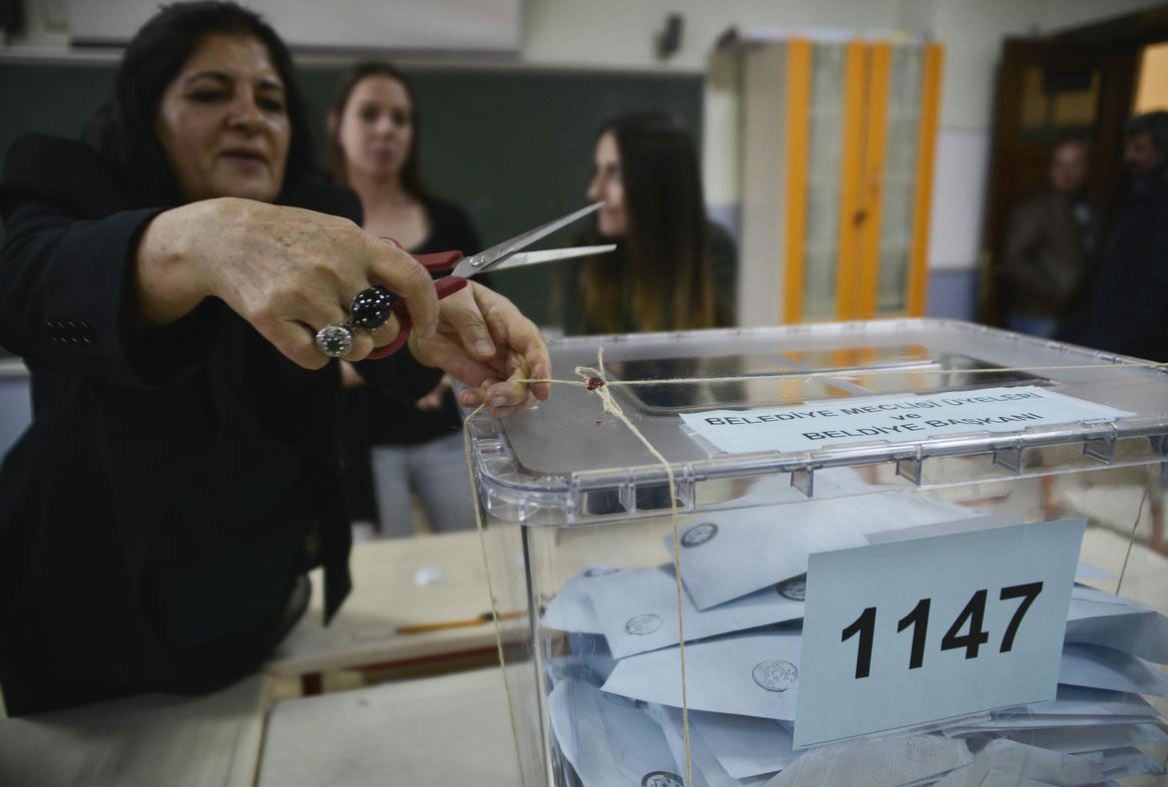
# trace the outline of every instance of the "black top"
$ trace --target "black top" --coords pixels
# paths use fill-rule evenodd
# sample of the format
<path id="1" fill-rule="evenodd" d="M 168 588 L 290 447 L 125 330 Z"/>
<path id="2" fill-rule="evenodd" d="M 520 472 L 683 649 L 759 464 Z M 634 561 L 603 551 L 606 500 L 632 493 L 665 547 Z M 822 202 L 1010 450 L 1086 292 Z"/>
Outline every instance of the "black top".
<path id="1" fill-rule="evenodd" d="M 1153 175 L 1133 182 L 1121 205 L 1112 229 L 1102 247 L 1094 275 L 1088 280 L 1087 303 L 1083 316 L 1071 331 L 1070 340 L 1098 349 L 1168 363 L 1168 174 L 1168 165 L 1163 165 Z"/>
<path id="2" fill-rule="evenodd" d="M 461 430 L 461 421 L 453 395 L 446 396 L 440 409 L 429 411 L 418 410 L 415 405 L 416 397 L 407 401 L 398 400 L 379 391 L 370 391 L 370 443 L 375 444 L 408 445 L 421 443 Z M 467 215 L 454 204 L 436 199 L 426 199 L 423 203 L 431 228 L 430 233 L 422 243 L 409 251 L 416 254 L 427 254 L 441 251 L 458 250 L 469 256 L 481 250 L 480 239 Z M 431 380 L 434 372 L 409 358 L 406 374 L 412 377 L 419 375 Z M 486 277 L 475 276 L 475 281 L 485 285 Z"/>
<path id="3" fill-rule="evenodd" d="M 210 298 L 176 324 L 145 333 L 130 319 L 132 261 L 140 233 L 160 208 L 143 206 L 101 156 L 79 143 L 25 136 L 11 145 L 0 184 L 0 210 L 6 223 L 6 242 L 0 253 L 0 344 L 23 357 L 32 373 L 33 422 L 0 467 L 0 677 L 9 713 L 22 714 L 147 690 L 216 688 L 258 667 L 283 632 L 292 589 L 307 568 L 324 563 L 326 616 L 333 615 L 348 591 L 349 522 L 340 504 L 338 462 L 339 375 L 335 364 L 311 373 L 287 360 L 223 303 Z M 355 195 L 320 182 L 286 188 L 279 202 L 348 217 L 359 223 L 362 214 Z M 405 352 L 385 361 L 360 365 L 366 380 L 391 387 Z"/>

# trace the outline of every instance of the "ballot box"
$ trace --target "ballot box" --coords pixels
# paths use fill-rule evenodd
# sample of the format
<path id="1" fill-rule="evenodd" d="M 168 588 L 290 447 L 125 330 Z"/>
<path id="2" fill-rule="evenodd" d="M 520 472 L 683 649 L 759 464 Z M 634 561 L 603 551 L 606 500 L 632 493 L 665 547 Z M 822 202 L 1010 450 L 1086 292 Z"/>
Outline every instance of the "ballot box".
<path id="1" fill-rule="evenodd" d="M 563 339 L 552 343 L 553 396 L 527 412 L 498 420 L 480 411 L 467 419 L 468 439 L 516 750 L 526 787 L 549 785 L 776 785 L 941 785 L 948 787 L 1165 783 L 1165 698 L 1168 694 L 1168 547 L 1164 538 L 1168 372 L 1146 362 L 959 322 L 894 319 L 878 322 Z"/>

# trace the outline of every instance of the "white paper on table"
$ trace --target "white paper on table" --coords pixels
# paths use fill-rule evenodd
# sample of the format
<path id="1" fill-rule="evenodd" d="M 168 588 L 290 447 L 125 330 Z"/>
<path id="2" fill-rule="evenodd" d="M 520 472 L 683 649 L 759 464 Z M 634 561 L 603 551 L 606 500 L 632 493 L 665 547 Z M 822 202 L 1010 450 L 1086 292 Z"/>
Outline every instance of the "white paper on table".
<path id="1" fill-rule="evenodd" d="M 765 787 L 894 787 L 919 781 L 963 767 L 974 760 L 964 741 L 929 734 L 900 737 L 856 739 L 810 749 L 767 783 Z"/>
<path id="2" fill-rule="evenodd" d="M 1103 757 L 1097 753 L 1082 755 L 1068 755 L 999 738 L 991 741 L 973 757 L 972 763 L 950 773 L 938 782 L 934 787 L 981 787 L 984 779 L 991 772 L 996 771 L 1006 775 L 1031 779 L 1051 785 L 1084 785 L 1103 780 Z"/>
<path id="3" fill-rule="evenodd" d="M 1120 651 L 1095 645 L 1065 644 L 1058 679 L 1060 684 L 1106 689 L 1116 691 L 1168 696 L 1168 678 L 1153 666 L 1139 658 Z"/>
<path id="4" fill-rule="evenodd" d="M 541 618 L 541 624 L 546 627 L 558 630 L 600 634 L 603 630 L 593 608 L 587 589 L 591 579 L 613 573 L 617 570 L 594 564 L 580 574 L 568 581 L 549 603 Z"/>
<path id="5" fill-rule="evenodd" d="M 687 645 L 685 649 L 688 707 L 692 709 L 777 719 L 793 720 L 796 704 L 801 636 L 798 632 L 768 632 L 747 633 Z M 602 689 L 607 692 L 674 707 L 681 707 L 681 677 L 679 648 L 673 647 L 621 659 Z"/>
<path id="6" fill-rule="evenodd" d="M 810 553 L 868 545 L 866 534 L 882 531 L 969 518 L 969 509 L 908 493 L 886 492 L 834 499 L 809 499 L 799 503 L 715 512 L 698 517 L 688 517 L 680 532 L 683 584 L 701 611 L 805 573 Z M 671 557 L 674 551 L 672 534 L 663 538 Z"/>
<path id="7" fill-rule="evenodd" d="M 793 750 L 793 739 L 790 731 L 780 722 L 770 719 L 691 710 L 689 714 L 691 729 L 698 732 L 726 772 L 738 779 L 777 772 L 786 767 L 800 755 Z"/>
<path id="8" fill-rule="evenodd" d="M 586 588 L 613 655 L 620 658 L 678 644 L 677 587 L 672 565 L 657 568 L 622 571 L 594 579 Z M 719 635 L 802 618 L 804 606 L 803 601 L 784 598 L 776 588 L 768 588 L 732 601 L 700 612 L 687 594 L 682 594 L 685 636 L 687 642 Z"/>
<path id="9" fill-rule="evenodd" d="M 553 730 L 561 751 L 578 773 L 585 785 L 646 784 L 655 787 L 682 787 L 677 765 L 660 728 L 636 703 L 603 693 L 590 685 L 572 680 L 565 680 L 557 685 L 549 696 L 549 711 Z"/>
<path id="10" fill-rule="evenodd" d="M 1160 664 L 1168 664 L 1168 618 L 1157 611 L 1139 606 L 1132 602 L 1121 604 L 1098 600 L 1091 600 L 1073 595 L 1068 615 L 1068 624 L 1064 639 L 1066 642 L 1109 647 Z"/>
<path id="11" fill-rule="evenodd" d="M 1155 723 L 1116 724 L 1062 728 L 1042 728 L 1018 731 L 1007 737 L 1025 744 L 1070 754 L 1148 744 L 1168 742 L 1168 735 Z"/>

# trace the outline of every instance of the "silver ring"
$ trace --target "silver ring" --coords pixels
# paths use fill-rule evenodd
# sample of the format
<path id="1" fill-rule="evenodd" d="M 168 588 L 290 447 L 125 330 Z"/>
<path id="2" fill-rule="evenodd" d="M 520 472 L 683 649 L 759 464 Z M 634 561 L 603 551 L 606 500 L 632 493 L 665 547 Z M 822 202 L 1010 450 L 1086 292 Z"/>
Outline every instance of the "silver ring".
<path id="1" fill-rule="evenodd" d="M 316 334 L 315 340 L 318 348 L 324 355 L 334 358 L 344 357 L 352 351 L 354 334 L 354 328 L 345 323 L 327 325 L 319 330 Z"/>

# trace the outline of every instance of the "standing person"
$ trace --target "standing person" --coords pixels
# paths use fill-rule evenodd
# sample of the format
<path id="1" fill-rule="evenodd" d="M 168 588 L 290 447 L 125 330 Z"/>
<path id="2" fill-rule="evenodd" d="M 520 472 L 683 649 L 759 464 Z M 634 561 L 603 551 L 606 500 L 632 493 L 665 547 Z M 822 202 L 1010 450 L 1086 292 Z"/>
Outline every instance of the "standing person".
<path id="1" fill-rule="evenodd" d="M 488 401 L 503 415 L 548 390 L 514 380 L 547 376 L 550 366 L 536 328 L 505 299 L 475 285 L 438 302 L 429 273 L 407 254 L 361 231 L 357 200 L 315 176 L 307 119 L 286 46 L 261 18 L 233 3 L 205 1 L 165 6 L 137 33 L 122 56 L 110 110 L 94 125 L 94 146 L 39 136 L 22 137 L 9 150 L 0 185 L 6 240 L 0 255 L 0 344 L 22 356 L 33 374 L 34 422 L 5 459 L 0 474 L 0 682 L 10 714 L 24 714 L 145 691 L 206 691 L 225 685 L 257 668 L 307 606 L 307 569 L 323 564 L 326 620 L 334 616 L 348 591 L 349 526 L 340 502 L 336 412 L 340 375 L 315 338 L 318 330 L 346 320 L 353 297 L 379 282 L 405 298 L 415 327 L 409 349 L 419 361 L 441 367 L 471 385 L 461 398 L 469 406 Z M 396 321 L 356 332 L 347 359 L 355 362 L 397 337 Z M 392 385 L 400 355 L 361 366 L 367 378 Z"/>
<path id="2" fill-rule="evenodd" d="M 1162 362 L 1168 361 L 1168 170 L 1168 112 L 1158 111 L 1134 117 L 1126 124 L 1123 160 L 1129 179 L 1128 187 L 1116 214 L 1110 233 L 1102 247 L 1096 272 L 1092 280 L 1086 312 L 1070 338 L 1090 347 Z"/>
<path id="3" fill-rule="evenodd" d="M 422 184 L 418 155 L 418 117 L 412 86 L 403 73 L 386 62 L 369 62 L 357 64 L 343 80 L 327 120 L 331 136 L 330 169 L 334 182 L 356 190 L 364 210 L 364 228 L 372 235 L 390 238 L 417 255 L 455 248 L 470 256 L 480 250 L 480 240 L 466 213 L 453 204 L 430 196 Z M 371 445 L 373 480 L 381 534 L 397 537 L 412 535 L 411 496 L 417 495 L 432 531 L 441 532 L 474 528 L 474 519 L 459 417 L 448 376 L 424 396 L 401 401 L 364 389 L 360 376 L 348 367 L 349 397 L 358 420 L 350 434 L 366 431 L 368 443 L 357 445 L 355 461 L 367 461 Z M 429 370 L 416 365 L 402 370 L 405 375 L 429 377 Z"/>
<path id="4" fill-rule="evenodd" d="M 596 140 L 593 175 L 588 188 L 589 200 L 606 202 L 596 215 L 586 243 L 617 243 L 616 251 L 574 265 L 564 264 L 564 332 L 568 333 L 617 333 L 733 326 L 736 291 L 736 249 L 728 233 L 706 216 L 698 158 L 692 138 L 680 120 L 668 112 L 649 110 L 615 116 L 602 125 Z"/>
<path id="5" fill-rule="evenodd" d="M 1049 338 L 1060 332 L 1070 318 L 1074 299 L 1089 268 L 1089 262 L 1095 251 L 1098 228 L 1097 214 L 1087 198 L 1086 187 L 1088 174 L 1087 147 L 1081 140 L 1067 139 L 1057 143 L 1051 154 L 1048 189 L 1017 207 L 1011 218 L 1004 251 L 1004 271 L 1006 280 L 1007 328 L 1019 332 Z"/>

